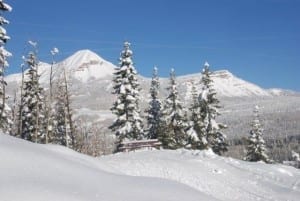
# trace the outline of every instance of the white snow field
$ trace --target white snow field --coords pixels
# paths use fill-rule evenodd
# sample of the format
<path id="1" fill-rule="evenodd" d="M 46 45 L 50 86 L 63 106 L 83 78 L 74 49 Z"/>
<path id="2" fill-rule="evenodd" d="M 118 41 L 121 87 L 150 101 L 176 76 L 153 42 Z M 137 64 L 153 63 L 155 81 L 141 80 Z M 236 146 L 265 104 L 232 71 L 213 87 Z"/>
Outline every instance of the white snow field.
<path id="1" fill-rule="evenodd" d="M 77 153 L 69 149 L 55 145 L 41 145 L 32 143 L 12 137 L 0 134 L 0 201 L 184 201 L 197 201 L 201 200 L 208 201 L 215 201 L 216 199 L 178 182 L 158 178 L 140 177 L 134 177 L 121 174 L 110 173 L 101 168 L 104 164 L 97 159 Z"/>
<path id="2" fill-rule="evenodd" d="M 265 164 L 261 162 L 256 163 L 243 161 L 216 155 L 211 151 L 197 151 L 179 150 L 175 151 L 167 150 L 142 151 L 127 153 L 121 153 L 109 156 L 99 158 L 101 164 L 107 165 L 107 171 L 135 176 L 162 178 L 179 182 L 188 186 L 192 187 L 200 192 L 211 196 L 219 200 L 229 201 L 233 200 L 244 201 L 252 201 L 256 200 L 267 201 L 300 201 L 300 170 L 295 168 L 277 164 Z"/>
<path id="3" fill-rule="evenodd" d="M 41 145 L 0 134 L 0 201 L 161 201 L 185 201 L 232 200 L 293 201 L 299 200 L 300 194 L 300 171 L 292 167 L 280 165 L 271 165 L 260 163 L 251 163 L 217 156 L 209 151 L 193 151 L 181 150 L 173 151 L 163 150 L 122 153 L 98 158 L 94 158 L 77 153 L 69 149 L 55 145 Z"/>

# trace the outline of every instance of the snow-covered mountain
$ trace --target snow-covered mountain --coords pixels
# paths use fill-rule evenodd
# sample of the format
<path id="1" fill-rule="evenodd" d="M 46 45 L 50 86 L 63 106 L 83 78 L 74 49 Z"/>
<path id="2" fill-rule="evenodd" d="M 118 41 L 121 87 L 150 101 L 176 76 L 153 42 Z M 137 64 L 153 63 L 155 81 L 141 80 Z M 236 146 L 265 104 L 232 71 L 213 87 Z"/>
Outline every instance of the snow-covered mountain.
<path id="1" fill-rule="evenodd" d="M 108 62 L 99 56 L 95 53 L 89 50 L 82 50 L 77 52 L 73 55 L 68 58 L 58 65 L 66 66 L 66 67 L 70 73 L 71 72 L 72 76 L 82 82 L 86 82 L 90 80 L 104 78 L 108 76 L 111 76 L 113 72 L 115 67 L 112 63 Z"/>
<path id="2" fill-rule="evenodd" d="M 143 151 L 111 155 L 99 158 L 95 158 L 81 154 L 61 146 L 36 144 L 0 133 L 0 158 L 1 164 L 0 179 L 0 201 L 51 201 L 55 200 L 68 201 L 154 201 L 236 201 L 255 201 L 259 200 L 274 201 L 298 201 L 300 196 L 300 171 L 292 167 L 276 164 L 252 163 L 224 157 L 217 156 L 210 151 L 164 150 Z"/>
<path id="3" fill-rule="evenodd" d="M 62 73 L 64 68 L 65 68 L 71 78 L 78 80 L 83 83 L 87 82 L 89 80 L 99 79 L 104 78 L 108 76 L 111 76 L 114 70 L 115 66 L 111 63 L 105 60 L 95 53 L 89 50 L 81 50 L 62 61 L 57 63 L 53 67 L 53 71 L 56 76 L 58 76 Z M 39 72 L 41 75 L 41 83 L 47 86 L 49 81 L 50 69 L 51 65 L 47 63 L 41 62 L 40 61 Z M 8 83 L 13 82 L 21 82 L 21 74 L 13 74 L 6 77 Z"/>
<path id="4" fill-rule="evenodd" d="M 71 78 L 81 82 L 72 84 L 85 84 L 96 80 L 94 87 L 102 88 L 103 80 L 111 80 L 112 75 L 116 66 L 105 60 L 95 53 L 89 50 L 80 50 L 63 61 L 54 65 L 54 71 L 57 75 L 61 75 L 61 70 L 65 67 Z M 272 93 L 259 87 L 254 84 L 250 83 L 238 78 L 228 71 L 224 70 L 220 71 L 217 71 L 213 74 L 214 86 L 219 96 L 230 97 L 259 96 L 270 96 Z M 201 77 L 201 73 L 181 76 L 178 77 L 179 88 L 180 87 L 187 93 L 182 96 L 186 98 L 190 91 L 190 86 L 193 81 L 197 86 Z M 39 70 L 42 75 L 41 80 L 44 85 L 48 84 L 50 69 L 50 64 L 42 63 Z M 6 79 L 8 83 L 15 82 L 20 82 L 21 78 L 21 74 L 16 74 L 12 75 L 8 75 Z M 150 86 L 150 79 L 140 76 L 141 85 Z M 162 78 L 162 88 L 166 87 L 169 78 Z M 111 87 L 107 87 L 107 91 L 111 91 Z M 144 90 L 146 94 L 149 91 Z"/>
<path id="5" fill-rule="evenodd" d="M 298 135 L 300 128 L 299 122 L 300 118 L 299 110 L 300 106 L 300 96 L 294 93 L 285 90 L 277 89 L 266 90 L 254 84 L 241 79 L 235 76 L 230 72 L 226 70 L 214 72 L 213 76 L 214 85 L 223 107 L 221 111 L 223 119 L 228 126 L 228 135 L 233 136 L 248 132 L 248 123 L 251 119 L 252 109 L 255 104 L 261 105 L 263 116 L 268 115 L 269 120 L 265 123 L 267 135 L 282 135 L 282 133 L 289 135 Z M 76 117 L 83 119 L 102 122 L 104 127 L 111 123 L 114 117 L 109 110 L 115 98 L 111 93 L 113 85 L 112 81 L 115 65 L 105 60 L 95 53 L 89 50 L 81 50 L 71 56 L 63 61 L 57 63 L 53 67 L 55 78 L 57 78 L 63 74 L 63 70 L 65 67 L 69 79 L 72 93 L 72 103 L 76 113 Z M 192 84 L 193 82 L 199 91 L 201 91 L 200 81 L 201 77 L 201 73 L 177 77 L 178 89 L 182 99 L 188 107 L 189 106 Z M 9 102 L 12 102 L 13 96 L 20 86 L 22 74 L 14 74 L 6 77 L 8 85 L 7 92 L 10 96 Z M 142 112 L 147 106 L 149 95 L 148 95 L 151 79 L 139 75 L 139 80 L 142 89 L 141 94 L 141 106 Z M 49 87 L 50 64 L 45 63 L 41 63 L 39 70 L 41 74 L 41 81 L 45 88 Z M 166 88 L 169 83 L 169 78 L 160 78 L 161 89 L 160 93 L 162 100 L 167 96 Z M 278 119 L 286 120 L 286 123 L 278 124 Z M 237 130 L 244 131 L 240 133 L 236 133 Z"/>

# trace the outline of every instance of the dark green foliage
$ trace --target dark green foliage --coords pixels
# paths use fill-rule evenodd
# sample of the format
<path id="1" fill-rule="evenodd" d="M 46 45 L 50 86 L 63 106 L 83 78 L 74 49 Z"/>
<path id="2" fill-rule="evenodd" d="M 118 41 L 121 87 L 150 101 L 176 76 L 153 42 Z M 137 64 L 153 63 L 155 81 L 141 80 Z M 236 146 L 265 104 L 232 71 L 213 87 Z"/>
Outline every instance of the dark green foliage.
<path id="1" fill-rule="evenodd" d="M 186 132 L 188 128 L 187 118 L 181 102 L 179 99 L 176 83 L 175 74 L 174 69 L 172 69 L 170 75 L 170 85 L 168 88 L 169 94 L 165 101 L 162 113 L 163 117 L 162 124 L 163 132 L 159 138 L 163 145 L 163 148 L 172 149 L 176 149 L 185 147 L 187 142 L 187 136 Z"/>
<path id="2" fill-rule="evenodd" d="M 199 109 L 200 113 L 199 115 L 202 122 L 204 126 L 200 124 L 199 128 L 200 132 L 198 133 L 199 137 L 206 137 L 208 143 L 208 147 L 212 148 L 215 153 L 220 155 L 228 150 L 228 145 L 226 141 L 226 135 L 222 133 L 222 129 L 226 128 L 226 126 L 220 123 L 216 123 L 216 118 L 221 114 L 217 111 L 220 108 L 219 101 L 216 96 L 216 92 L 213 88 L 213 81 L 211 77 L 212 72 L 209 69 L 209 64 L 205 62 L 204 68 L 202 73 L 202 77 L 201 82 L 203 86 L 202 91 L 199 97 Z"/>
<path id="3" fill-rule="evenodd" d="M 149 109 L 146 110 L 147 116 L 148 130 L 147 128 L 146 137 L 149 139 L 157 139 L 160 131 L 161 121 L 161 102 L 158 97 L 159 87 L 159 81 L 157 69 L 158 68 L 154 67 L 153 75 L 151 83 L 150 91 L 151 99 L 149 103 Z"/>
<path id="4" fill-rule="evenodd" d="M 191 128 L 189 129 L 188 148 L 195 149 L 203 150 L 208 148 L 208 144 L 207 139 L 205 125 L 204 121 L 205 119 L 205 113 L 201 110 L 205 109 L 205 107 L 201 107 L 201 103 L 199 101 L 199 95 L 196 90 L 194 83 L 193 82 L 192 89 L 192 103 L 190 108 L 191 114 L 190 120 L 191 122 Z"/>

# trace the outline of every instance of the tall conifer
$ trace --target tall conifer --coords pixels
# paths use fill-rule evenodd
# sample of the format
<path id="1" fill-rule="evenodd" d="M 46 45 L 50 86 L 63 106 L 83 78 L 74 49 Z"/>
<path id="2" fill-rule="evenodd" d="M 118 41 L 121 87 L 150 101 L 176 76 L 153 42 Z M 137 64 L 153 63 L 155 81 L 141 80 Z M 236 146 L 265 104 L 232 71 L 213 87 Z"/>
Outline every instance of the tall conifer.
<path id="1" fill-rule="evenodd" d="M 157 139 L 160 131 L 161 119 L 161 102 L 158 96 L 159 94 L 159 83 L 158 70 L 155 66 L 153 70 L 153 75 L 151 83 L 150 92 L 151 98 L 149 103 L 149 107 L 146 111 L 147 115 L 147 120 L 148 128 L 146 133 L 146 137 L 149 139 Z"/>
<path id="2" fill-rule="evenodd" d="M 120 62 L 120 67 L 115 69 L 113 82 L 114 80 L 113 94 L 116 94 L 116 99 L 111 110 L 117 117 L 113 124 L 109 127 L 116 134 L 117 138 L 117 145 L 119 146 L 123 141 L 138 140 L 144 138 L 143 124 L 142 119 L 140 115 L 139 102 L 140 98 L 139 94 L 140 90 L 140 86 L 137 79 L 137 72 L 133 64 L 132 57 L 133 53 L 130 49 L 130 43 L 125 41 L 124 45 L 124 49 L 121 53 Z"/>
<path id="3" fill-rule="evenodd" d="M 5 89 L 7 84 L 5 80 L 4 79 L 4 75 L 6 67 L 8 67 L 7 57 L 9 57 L 13 55 L 5 49 L 5 45 L 6 43 L 10 38 L 7 34 L 6 29 L 3 27 L 8 24 L 9 24 L 9 21 L 5 19 L 2 15 L 3 12 L 10 11 L 13 9 L 7 4 L 2 1 L 0 1 L 0 130 L 4 132 L 8 132 L 10 130 L 11 122 L 12 124 L 10 117 L 10 109 L 6 103 L 6 94 Z"/>
<path id="4" fill-rule="evenodd" d="M 269 159 L 266 153 L 266 147 L 265 142 L 263 138 L 263 129 L 259 119 L 259 107 L 257 106 L 256 105 L 253 112 L 254 114 L 254 118 L 251 124 L 252 128 L 250 131 L 250 135 L 248 139 L 247 153 L 246 158 L 247 161 L 260 161 L 269 162 Z"/>

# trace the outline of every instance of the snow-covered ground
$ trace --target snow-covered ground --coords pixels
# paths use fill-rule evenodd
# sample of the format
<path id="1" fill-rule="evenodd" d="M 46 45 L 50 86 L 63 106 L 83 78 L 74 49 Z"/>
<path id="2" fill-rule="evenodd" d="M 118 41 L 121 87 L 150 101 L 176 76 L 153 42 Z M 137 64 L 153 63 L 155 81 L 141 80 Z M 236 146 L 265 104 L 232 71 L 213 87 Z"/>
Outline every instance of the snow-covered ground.
<path id="1" fill-rule="evenodd" d="M 164 179 L 144 177 L 134 177 L 121 174 L 110 173 L 102 169 L 102 162 L 94 158 L 80 154 L 60 146 L 52 145 L 40 145 L 0 134 L 0 201 L 155 201 L 179 201 L 186 200 L 197 201 L 202 200 L 207 201 L 216 199 L 209 196 L 187 186 L 174 181 Z"/>
<path id="2" fill-rule="evenodd" d="M 300 196 L 300 170 L 290 167 L 277 164 L 273 165 L 261 163 L 254 163 L 242 161 L 230 158 L 220 157 L 209 151 L 190 151 L 184 150 L 170 151 L 166 150 L 162 151 L 144 151 L 132 153 L 123 153 L 111 156 L 100 157 L 101 164 L 108 165 L 107 171 L 124 173 L 128 175 L 163 178 L 170 180 L 176 181 L 194 188 L 203 193 L 224 201 L 233 200 L 237 200 L 248 201 L 257 200 L 270 201 L 268 200 L 286 201 L 299 200 Z"/>
<path id="3" fill-rule="evenodd" d="M 152 200 L 171 201 L 241 200 L 246 201 L 258 200 L 267 201 L 271 200 L 286 201 L 295 201 L 300 199 L 300 170 L 291 167 L 280 165 L 269 165 L 261 163 L 251 163 L 228 158 L 219 157 L 208 151 L 203 152 L 182 150 L 172 151 L 141 151 L 129 153 L 122 153 L 98 158 L 94 158 L 80 154 L 66 148 L 54 145 L 38 145 L 8 136 L 0 134 L 0 201 L 51 201 L 55 200 L 64 201 L 136 201 Z"/>

